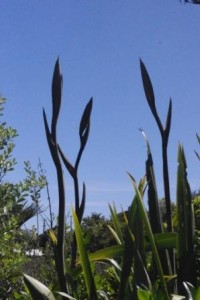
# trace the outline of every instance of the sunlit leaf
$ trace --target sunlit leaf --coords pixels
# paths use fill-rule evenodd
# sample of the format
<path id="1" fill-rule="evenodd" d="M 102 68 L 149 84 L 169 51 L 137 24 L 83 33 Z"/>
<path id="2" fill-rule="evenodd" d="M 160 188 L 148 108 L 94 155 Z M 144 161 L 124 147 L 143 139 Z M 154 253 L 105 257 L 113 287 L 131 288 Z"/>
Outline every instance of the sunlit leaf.
<path id="1" fill-rule="evenodd" d="M 124 250 L 124 246 L 120 245 L 115 245 L 102 249 L 98 250 L 95 252 L 89 254 L 89 260 L 92 261 L 96 261 L 106 259 L 108 259 L 113 258 L 111 259 L 117 258 L 122 256 Z"/>
<path id="2" fill-rule="evenodd" d="M 43 284 L 39 281 L 32 277 L 26 274 L 24 274 L 24 281 L 29 290 L 31 295 L 34 300 L 55 300 L 55 298 L 52 292 Z"/>
<path id="3" fill-rule="evenodd" d="M 111 211 L 111 216 L 115 231 L 117 235 L 119 240 L 120 240 L 122 243 L 123 239 L 121 228 L 121 223 L 120 223 L 118 215 L 114 204 L 113 207 L 110 205 L 109 204 L 110 213 Z"/>
<path id="4" fill-rule="evenodd" d="M 58 292 L 56 293 L 67 299 L 73 300 L 77 300 L 77 299 L 63 292 Z"/>
<path id="5" fill-rule="evenodd" d="M 137 299 L 140 300 L 149 300 L 153 299 L 151 295 L 150 291 L 144 289 L 138 288 L 137 293 Z"/>
<path id="6" fill-rule="evenodd" d="M 53 230 L 49 230 L 48 233 L 49 236 L 51 241 L 52 241 L 53 245 L 57 245 L 57 239 Z"/>
<path id="7" fill-rule="evenodd" d="M 75 232 L 78 248 L 80 257 L 80 261 L 82 268 L 86 286 L 89 299 L 92 300 L 98 299 L 95 285 L 94 278 L 92 273 L 88 255 L 87 252 L 85 243 L 84 243 L 82 231 L 76 214 L 74 210 L 72 208 L 72 213 L 74 222 Z"/>
<path id="8" fill-rule="evenodd" d="M 111 233 L 115 240 L 116 240 L 117 244 L 120 244 L 118 245 L 122 244 L 122 242 L 119 237 L 119 236 L 115 230 L 110 226 L 108 224 L 108 227 Z"/>

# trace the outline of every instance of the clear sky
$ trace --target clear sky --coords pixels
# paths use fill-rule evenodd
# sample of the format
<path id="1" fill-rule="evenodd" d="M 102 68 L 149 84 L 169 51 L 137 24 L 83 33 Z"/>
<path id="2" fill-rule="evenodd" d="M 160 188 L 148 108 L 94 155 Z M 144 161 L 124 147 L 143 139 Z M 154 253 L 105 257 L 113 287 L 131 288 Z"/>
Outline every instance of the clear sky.
<path id="1" fill-rule="evenodd" d="M 13 179 L 23 178 L 23 160 L 29 160 L 36 168 L 39 156 L 46 169 L 54 212 L 57 213 L 57 190 L 55 170 L 48 149 L 45 136 L 42 115 L 42 107 L 46 110 L 49 122 L 51 115 L 51 80 L 55 60 L 59 55 L 64 79 L 62 111 L 60 115 L 58 136 L 59 142 L 66 156 L 73 162 L 79 147 L 79 138 L 78 133 L 79 123 L 84 107 L 92 95 L 94 99 L 94 103 L 92 115 L 91 134 L 80 165 L 80 182 L 85 181 L 87 189 L 86 215 L 94 211 L 109 215 L 108 204 L 114 202 L 119 210 L 121 206 L 126 209 L 131 202 L 134 192 L 126 172 L 129 171 L 138 181 L 145 173 L 146 148 L 144 140 L 138 129 L 142 127 L 148 135 L 153 153 L 159 197 L 163 197 L 161 149 L 161 141 L 158 129 L 147 105 L 142 84 L 139 63 L 139 57 L 143 60 L 150 74 L 154 88 L 158 110 L 164 123 L 170 97 L 173 103 L 172 129 L 169 141 L 169 160 L 171 192 L 174 201 L 176 192 L 177 146 L 179 142 L 183 144 L 188 162 L 188 174 L 192 190 L 200 188 L 200 165 L 194 153 L 199 147 L 195 136 L 196 132 L 200 132 L 200 38 L 199 34 L 200 22 L 200 6 L 182 4 L 177 0 L 142 0 L 76 0 L 13 1 L 0 1 L 0 93 L 8 99 L 5 111 L 5 118 L 8 123 L 18 130 L 19 136 L 16 141 L 15 155 L 18 163 Z M 67 212 L 73 200 L 72 179 L 65 173 L 67 192 Z M 48 206 L 45 194 L 41 202 L 43 207 Z"/>

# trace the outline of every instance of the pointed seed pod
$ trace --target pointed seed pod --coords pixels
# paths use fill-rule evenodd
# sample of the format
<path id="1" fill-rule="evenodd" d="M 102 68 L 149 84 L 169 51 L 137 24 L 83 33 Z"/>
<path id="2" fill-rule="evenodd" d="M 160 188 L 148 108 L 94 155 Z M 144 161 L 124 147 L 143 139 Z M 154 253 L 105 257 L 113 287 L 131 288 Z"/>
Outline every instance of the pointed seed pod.
<path id="1" fill-rule="evenodd" d="M 52 125 L 51 129 L 52 133 L 54 139 L 55 137 L 56 126 L 60 110 L 61 105 L 62 89 L 62 83 L 63 81 L 60 69 L 59 57 L 56 61 L 54 69 L 53 77 L 52 82 Z"/>
<path id="2" fill-rule="evenodd" d="M 168 139 L 171 126 L 172 109 L 172 103 L 171 99 L 170 99 L 168 111 L 167 116 L 165 129 L 164 132 L 165 130 L 165 135 L 167 139 Z"/>
<path id="3" fill-rule="evenodd" d="M 93 102 L 93 98 L 92 97 L 86 106 L 81 119 L 79 129 L 79 134 L 82 146 L 85 146 L 89 134 L 90 124 L 90 117 L 92 109 Z"/>
<path id="4" fill-rule="evenodd" d="M 153 114 L 157 114 L 156 110 L 155 101 L 154 93 L 152 84 L 150 78 L 150 77 L 144 64 L 140 58 L 140 64 L 142 79 L 144 90 L 146 97 L 147 100 L 151 110 Z"/>

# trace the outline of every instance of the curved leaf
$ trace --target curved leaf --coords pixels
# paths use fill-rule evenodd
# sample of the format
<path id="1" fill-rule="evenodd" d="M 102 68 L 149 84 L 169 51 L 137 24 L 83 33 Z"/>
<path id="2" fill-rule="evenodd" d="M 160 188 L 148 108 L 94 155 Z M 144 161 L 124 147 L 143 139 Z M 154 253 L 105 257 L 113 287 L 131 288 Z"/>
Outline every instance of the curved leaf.
<path id="1" fill-rule="evenodd" d="M 92 261 L 98 261 L 107 259 L 111 259 L 118 258 L 122 256 L 124 251 L 124 246 L 122 245 L 116 245 L 108 247 L 107 247 L 103 249 L 98 250 L 95 252 L 89 254 L 89 260 Z"/>
<path id="2" fill-rule="evenodd" d="M 79 252 L 81 265 L 83 270 L 83 273 L 87 290 L 89 300 L 98 300 L 96 287 L 95 285 L 94 278 L 92 273 L 88 255 L 87 253 L 86 246 L 84 242 L 81 228 L 76 214 L 74 210 L 72 208 L 72 213 L 74 222 L 75 232 L 78 248 Z"/>
<path id="3" fill-rule="evenodd" d="M 67 299 L 74 300 L 78 300 L 76 298 L 72 297 L 69 295 L 63 292 L 58 292 L 56 293 Z"/>
<path id="4" fill-rule="evenodd" d="M 24 274 L 24 281 L 29 290 L 31 295 L 34 300 L 55 300 L 55 298 L 52 292 L 43 284 L 34 278 L 26 274 Z"/>

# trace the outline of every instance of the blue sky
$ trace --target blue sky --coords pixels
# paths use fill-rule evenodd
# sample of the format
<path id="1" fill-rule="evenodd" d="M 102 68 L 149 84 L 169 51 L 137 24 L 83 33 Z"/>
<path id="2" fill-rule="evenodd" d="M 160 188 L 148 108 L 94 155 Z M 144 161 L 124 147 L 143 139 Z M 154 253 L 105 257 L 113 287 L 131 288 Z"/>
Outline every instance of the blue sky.
<path id="1" fill-rule="evenodd" d="M 169 160 L 171 191 L 174 201 L 176 192 L 177 146 L 179 142 L 183 144 L 188 162 L 188 174 L 192 190 L 200 188 L 200 170 L 198 161 L 194 154 L 194 149 L 199 149 L 195 134 L 200 131 L 199 117 L 200 105 L 200 58 L 199 54 L 200 44 L 199 30 L 200 26 L 200 7 L 193 5 L 184 5 L 177 0 L 165 1 L 131 0 L 122 1 L 118 0 L 46 1 L 0 1 L 0 42 L 0 93 L 8 99 L 5 111 L 5 118 L 8 123 L 18 130 L 19 136 L 16 141 L 15 155 L 18 162 L 13 179 L 23 178 L 23 160 L 29 160 L 36 168 L 39 156 L 47 173 L 54 212 L 57 213 L 56 175 L 46 142 L 41 109 L 45 108 L 49 121 L 51 116 L 51 80 L 55 60 L 59 55 L 64 79 L 62 111 L 60 115 L 58 137 L 60 144 L 68 158 L 73 162 L 79 147 L 78 129 L 82 111 L 92 95 L 94 102 L 90 137 L 80 165 L 80 182 L 85 181 L 87 189 L 86 215 L 93 211 L 109 215 L 108 204 L 114 202 L 119 210 L 121 206 L 126 209 L 131 202 L 134 192 L 126 172 L 129 171 L 138 181 L 145 173 L 146 148 L 143 138 L 138 129 L 142 127 L 148 135 L 153 153 L 159 197 L 163 197 L 161 149 L 161 141 L 158 129 L 147 105 L 143 90 L 139 64 L 139 57 L 143 60 L 150 74 L 154 88 L 158 110 L 164 123 L 170 97 L 173 103 L 172 129 L 169 141 Z M 72 179 L 65 173 L 67 192 L 67 212 L 73 200 Z M 48 204 L 44 194 L 42 201 L 43 208 Z"/>

